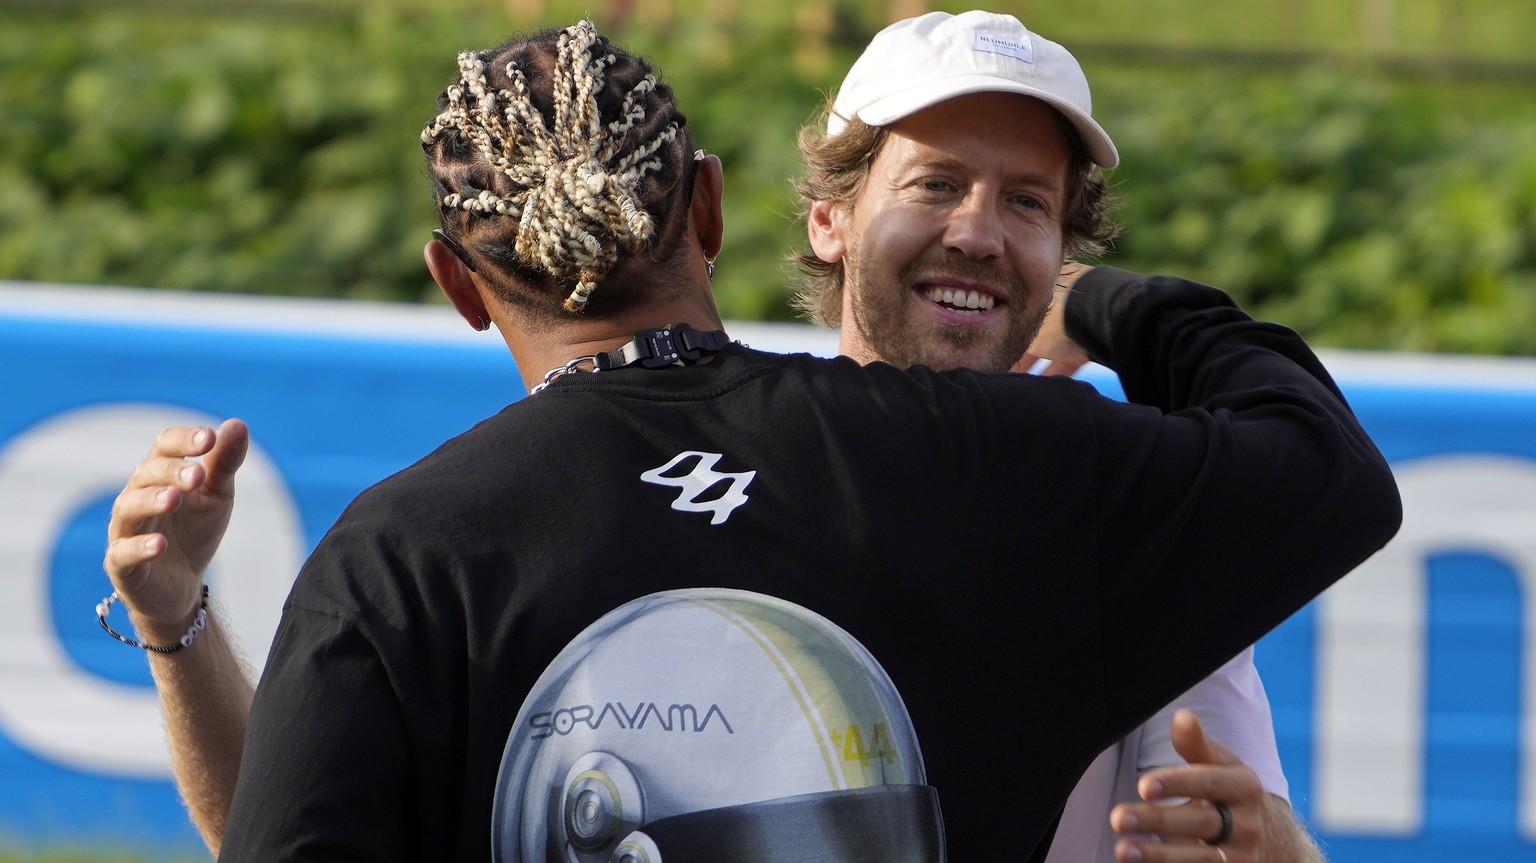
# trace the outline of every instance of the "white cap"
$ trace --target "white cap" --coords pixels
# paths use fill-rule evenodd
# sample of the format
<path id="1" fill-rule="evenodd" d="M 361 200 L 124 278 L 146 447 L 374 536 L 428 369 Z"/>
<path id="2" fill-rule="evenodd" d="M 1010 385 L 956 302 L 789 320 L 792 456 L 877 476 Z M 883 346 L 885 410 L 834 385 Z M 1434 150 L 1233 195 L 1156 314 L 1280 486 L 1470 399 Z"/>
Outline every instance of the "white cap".
<path id="1" fill-rule="evenodd" d="M 1010 92 L 1037 98 L 1060 110 L 1079 132 L 1093 161 L 1106 169 L 1118 165 L 1118 153 L 1111 139 L 1092 118 L 1089 84 L 1079 64 L 1064 47 L 1030 32 L 1013 16 L 975 10 L 956 15 L 934 12 L 896 22 L 875 35 L 840 86 L 826 130 L 832 137 L 842 132 L 851 118 L 872 126 L 884 126 L 950 98 L 978 92 Z"/>

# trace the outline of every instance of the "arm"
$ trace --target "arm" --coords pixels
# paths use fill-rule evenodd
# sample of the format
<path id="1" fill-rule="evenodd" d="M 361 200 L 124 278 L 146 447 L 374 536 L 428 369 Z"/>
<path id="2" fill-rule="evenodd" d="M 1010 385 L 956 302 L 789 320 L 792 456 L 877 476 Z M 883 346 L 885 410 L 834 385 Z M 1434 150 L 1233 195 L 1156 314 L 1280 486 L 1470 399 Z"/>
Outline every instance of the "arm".
<path id="1" fill-rule="evenodd" d="M 1217 859 L 1210 851 L 1221 827 L 1221 817 L 1212 802 L 1226 804 L 1231 814 L 1230 837 L 1222 842 L 1220 859 L 1233 863 L 1324 863 L 1323 855 L 1284 799 L 1265 790 L 1256 773 L 1223 746 L 1208 737 L 1193 711 L 1181 709 L 1174 716 L 1171 728 L 1174 746 L 1188 762 L 1187 766 L 1162 768 L 1143 775 L 1138 788 L 1148 803 L 1118 804 L 1111 813 L 1111 825 L 1122 834 L 1157 834 L 1161 841 L 1125 838 L 1116 845 L 1116 857 L 1125 863 L 1200 863 Z M 1189 801 L 1176 805 L 1159 805 L 1154 801 L 1187 797 Z"/>
<path id="2" fill-rule="evenodd" d="M 444 846 L 460 818 L 477 818 L 490 813 L 467 813 L 461 803 L 467 768 L 463 752 L 469 696 L 460 670 L 469 664 L 450 631 L 441 605 L 418 594 L 412 573 L 448 571 L 415 555 L 416 544 L 399 541 L 402 532 L 356 516 L 356 502 L 322 540 L 301 571 L 287 602 L 252 704 L 242 763 L 220 855 L 220 861 L 326 860 L 393 861 L 475 858 Z M 473 848 L 482 850 L 490 827 L 473 832 Z M 385 521 L 400 511 L 386 508 Z"/>
<path id="3" fill-rule="evenodd" d="M 1093 529 L 1099 552 L 1104 653 L 1118 683 L 1107 693 L 1107 733 L 1117 738 L 1277 625 L 1387 542 L 1401 522 L 1401 505 L 1391 471 L 1319 360 L 1292 329 L 1253 320 L 1220 291 L 1182 279 L 1144 276 L 1103 266 L 1080 274 L 1059 317 L 1054 307 L 1036 341 L 1054 339 L 1117 372 L 1130 405 L 1095 412 L 1093 500 L 1099 519 Z M 1044 348 L 1034 352 L 1055 360 L 1072 358 Z"/>
<path id="4" fill-rule="evenodd" d="M 228 420 L 219 428 L 174 428 L 163 431 L 114 503 L 104 567 L 142 642 L 158 645 L 175 644 L 193 622 L 200 601 L 203 574 L 226 529 L 233 505 L 234 475 L 243 462 L 249 444 L 248 430 L 240 420 Z M 238 773 L 253 690 L 248 671 L 211 605 L 206 628 L 188 647 L 173 653 L 149 652 L 151 670 L 159 694 L 171 750 L 174 776 L 194 823 L 211 851 L 218 854 Z M 203 455 L 202 465 L 190 460 Z"/>
<path id="5" fill-rule="evenodd" d="M 457 796 L 464 767 L 437 750 L 425 755 L 407 737 L 402 710 L 435 710 L 437 694 L 416 688 L 402 697 L 392 685 L 389 663 L 354 623 L 331 612 L 309 610 L 290 604 L 286 607 L 252 707 L 245 756 L 219 857 L 224 863 L 339 860 L 380 862 L 460 858 L 442 840 L 454 835 L 442 812 L 460 815 Z M 456 741 L 459 722 L 447 719 L 439 726 L 445 740 Z"/>

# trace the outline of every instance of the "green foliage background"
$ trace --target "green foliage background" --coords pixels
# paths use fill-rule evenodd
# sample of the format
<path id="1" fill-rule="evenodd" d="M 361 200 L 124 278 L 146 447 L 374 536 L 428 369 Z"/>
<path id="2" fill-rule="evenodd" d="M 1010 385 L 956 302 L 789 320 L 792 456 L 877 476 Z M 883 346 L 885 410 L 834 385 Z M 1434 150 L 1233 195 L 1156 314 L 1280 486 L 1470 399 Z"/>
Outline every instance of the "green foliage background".
<path id="1" fill-rule="evenodd" d="M 566 24 L 588 11 L 603 31 L 658 61 L 695 127 L 696 140 L 726 161 L 728 235 L 717 284 L 723 314 L 737 319 L 790 319 L 784 255 L 804 240 L 787 182 L 797 168 L 793 135 L 890 13 L 969 6 L 857 0 L 749 4 L 734 0 L 591 0 L 587 3 L 459 0 L 48 3 L 0 0 L 0 279 L 128 285 L 184 290 L 438 301 L 419 255 L 433 221 L 416 138 L 461 49 L 491 46 L 530 24 Z M 1124 163 L 1112 175 L 1127 229 L 1108 262 L 1131 269 L 1183 274 L 1224 287 L 1258 315 L 1293 325 L 1321 346 L 1536 355 L 1536 74 L 1525 58 L 1536 12 L 1515 0 L 1387 0 L 1394 17 L 1375 30 L 1363 14 L 1368 2 L 1168 0 L 1160 4 L 1076 0 L 998 4 L 1076 51 L 1095 86 L 1096 113 L 1121 148 Z"/>

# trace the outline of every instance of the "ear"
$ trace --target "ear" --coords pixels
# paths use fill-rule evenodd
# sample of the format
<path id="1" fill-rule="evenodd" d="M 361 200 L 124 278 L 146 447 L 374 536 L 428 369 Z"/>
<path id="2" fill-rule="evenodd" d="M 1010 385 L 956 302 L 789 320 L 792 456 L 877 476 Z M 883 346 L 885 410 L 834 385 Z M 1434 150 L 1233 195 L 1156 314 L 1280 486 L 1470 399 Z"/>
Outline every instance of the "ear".
<path id="1" fill-rule="evenodd" d="M 474 275 L 450 248 L 439 240 L 433 239 L 424 247 L 424 258 L 434 279 L 457 311 L 471 327 L 479 331 L 485 329 L 484 323 L 490 322 L 490 316 Z"/>
<path id="2" fill-rule="evenodd" d="M 709 154 L 702 159 L 696 169 L 690 205 L 689 218 L 706 257 L 712 260 L 719 254 L 723 245 L 724 220 L 722 206 L 724 181 L 722 164 L 717 155 Z"/>
<path id="3" fill-rule="evenodd" d="M 846 234 L 848 218 L 847 207 L 827 200 L 816 200 L 811 203 L 807 216 L 807 231 L 811 249 L 821 260 L 829 264 L 837 263 L 846 255 L 848 247 Z"/>

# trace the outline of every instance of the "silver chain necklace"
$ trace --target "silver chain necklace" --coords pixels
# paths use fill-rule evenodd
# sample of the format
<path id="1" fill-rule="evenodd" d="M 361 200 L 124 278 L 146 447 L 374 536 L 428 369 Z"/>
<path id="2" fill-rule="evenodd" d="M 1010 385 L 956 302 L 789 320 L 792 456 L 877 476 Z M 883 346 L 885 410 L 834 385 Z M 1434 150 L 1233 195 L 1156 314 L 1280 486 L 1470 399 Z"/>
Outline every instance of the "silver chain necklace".
<path id="1" fill-rule="evenodd" d="M 598 371 L 596 364 L 597 359 L 595 355 L 576 357 L 564 365 L 549 370 L 544 376 L 542 382 L 530 390 L 529 395 L 537 394 L 548 386 L 558 377 L 580 371 L 582 365 L 589 363 L 593 364 L 592 372 Z"/>

